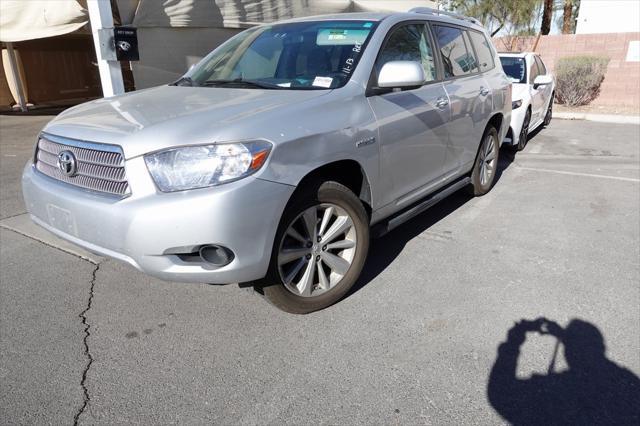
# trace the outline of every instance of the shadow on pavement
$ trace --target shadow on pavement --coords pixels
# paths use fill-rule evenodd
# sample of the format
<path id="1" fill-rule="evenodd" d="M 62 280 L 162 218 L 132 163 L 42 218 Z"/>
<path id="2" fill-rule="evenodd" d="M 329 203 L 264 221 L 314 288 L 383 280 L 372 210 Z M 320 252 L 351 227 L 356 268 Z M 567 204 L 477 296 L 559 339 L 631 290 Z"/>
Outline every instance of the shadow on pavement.
<path id="1" fill-rule="evenodd" d="M 347 298 L 361 289 L 374 279 L 392 263 L 402 251 L 407 243 L 475 197 L 467 194 L 464 190 L 460 190 L 421 214 L 405 223 L 382 237 L 376 239 L 372 239 L 366 263 L 360 277 L 346 296 Z M 498 185 L 503 172 L 509 167 L 514 160 L 516 154 L 511 150 L 505 147 L 500 150 L 498 166 L 496 173 L 496 181 L 494 185 Z"/>
<path id="2" fill-rule="evenodd" d="M 560 424 L 593 425 L 640 425 L 640 379 L 630 371 L 606 358 L 604 338 L 597 326 L 579 319 L 572 319 L 566 328 L 544 318 L 532 321 L 522 320 L 508 331 L 507 340 L 499 346 L 497 358 L 490 374 L 487 390 L 488 400 L 496 411 L 507 421 L 515 425 L 556 425 Z M 527 380 L 515 377 L 520 348 L 529 332 L 552 335 L 558 340 L 546 375 L 535 374 Z M 564 347 L 564 357 L 569 369 L 561 372 L 554 372 L 555 361 L 560 346 Z"/>

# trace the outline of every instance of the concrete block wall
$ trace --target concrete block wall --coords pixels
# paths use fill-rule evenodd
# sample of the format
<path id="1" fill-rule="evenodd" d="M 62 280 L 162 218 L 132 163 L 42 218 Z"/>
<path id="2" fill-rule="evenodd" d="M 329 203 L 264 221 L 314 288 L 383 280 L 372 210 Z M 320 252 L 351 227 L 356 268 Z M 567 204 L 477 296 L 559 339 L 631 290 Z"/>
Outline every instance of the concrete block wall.
<path id="1" fill-rule="evenodd" d="M 610 58 L 605 78 L 602 84 L 599 96 L 593 101 L 591 105 L 608 105 L 636 107 L 640 110 L 640 62 L 626 62 L 627 52 L 631 41 L 640 40 L 640 33 L 635 32 L 627 33 L 555 35 L 541 36 L 536 49 L 549 69 L 553 71 L 559 58 L 586 55 L 605 56 Z M 536 37 L 517 38 L 513 45 L 515 51 L 531 51 L 535 43 Z M 509 50 L 512 45 L 512 39 L 507 37 L 494 39 L 494 44 L 499 51 Z"/>

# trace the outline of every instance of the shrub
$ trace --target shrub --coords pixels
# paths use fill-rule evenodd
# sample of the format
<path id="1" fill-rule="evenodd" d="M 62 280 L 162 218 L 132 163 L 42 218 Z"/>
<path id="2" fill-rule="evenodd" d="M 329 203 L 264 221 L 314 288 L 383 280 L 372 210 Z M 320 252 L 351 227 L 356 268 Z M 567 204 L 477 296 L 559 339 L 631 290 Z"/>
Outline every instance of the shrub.
<path id="1" fill-rule="evenodd" d="M 598 96 L 600 87 L 603 80 L 609 60 L 609 58 L 593 56 L 577 56 L 562 58 L 557 62 L 555 70 L 556 78 L 556 98 L 558 102 L 571 106 L 586 105 Z"/>

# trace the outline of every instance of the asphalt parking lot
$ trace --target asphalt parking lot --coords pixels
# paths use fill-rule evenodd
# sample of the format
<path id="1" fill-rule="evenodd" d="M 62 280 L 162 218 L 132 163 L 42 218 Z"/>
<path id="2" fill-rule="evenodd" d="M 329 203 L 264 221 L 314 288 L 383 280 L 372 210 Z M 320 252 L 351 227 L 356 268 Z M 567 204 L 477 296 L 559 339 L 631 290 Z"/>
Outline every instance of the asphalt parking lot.
<path id="1" fill-rule="evenodd" d="M 280 312 L 252 293 L 240 288 L 160 282 L 116 261 L 87 257 L 28 225 L 20 193 L 20 171 L 31 154 L 36 133 L 50 117 L 0 116 L 0 218 L 1 256 L 0 289 L 0 416 L 6 424 L 134 423 L 305 424 L 461 424 L 530 423 L 537 418 L 560 418 L 566 412 L 586 413 L 604 403 L 607 410 L 632 416 L 640 401 L 637 377 L 640 373 L 640 126 L 554 120 L 549 127 L 534 135 L 526 149 L 514 157 L 501 151 L 501 173 L 495 188 L 486 196 L 473 199 L 459 193 L 374 243 L 363 276 L 355 291 L 334 307 L 303 317 Z M 515 322 L 546 317 L 580 338 L 564 340 L 554 360 L 557 339 L 549 335 L 522 334 Z M 598 332 L 603 336 L 608 361 L 599 355 Z"/>

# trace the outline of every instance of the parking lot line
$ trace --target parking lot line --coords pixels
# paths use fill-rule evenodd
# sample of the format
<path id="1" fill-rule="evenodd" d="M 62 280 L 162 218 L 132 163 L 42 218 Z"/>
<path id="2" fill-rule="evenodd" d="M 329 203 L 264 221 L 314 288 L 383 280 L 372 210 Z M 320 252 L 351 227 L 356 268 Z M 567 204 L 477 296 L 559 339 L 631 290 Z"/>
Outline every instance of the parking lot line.
<path id="1" fill-rule="evenodd" d="M 547 169 L 524 167 L 518 166 L 517 168 L 522 170 L 561 174 L 567 175 L 589 177 L 607 179 L 623 181 L 631 182 L 640 183 L 640 179 L 634 178 L 615 176 L 595 174 L 575 172 Z"/>

